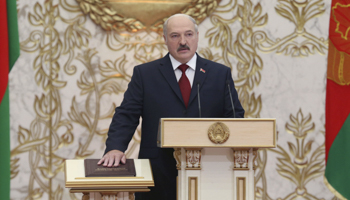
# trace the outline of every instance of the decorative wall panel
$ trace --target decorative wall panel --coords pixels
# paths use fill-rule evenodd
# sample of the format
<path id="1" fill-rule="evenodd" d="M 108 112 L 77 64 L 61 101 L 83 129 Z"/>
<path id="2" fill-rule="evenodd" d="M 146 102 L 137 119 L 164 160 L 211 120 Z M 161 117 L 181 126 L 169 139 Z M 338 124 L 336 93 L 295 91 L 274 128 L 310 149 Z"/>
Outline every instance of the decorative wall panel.
<path id="1" fill-rule="evenodd" d="M 278 137 L 278 148 L 271 150 L 259 150 L 255 163 L 256 199 L 336 199 L 323 183 L 324 163 L 324 123 L 325 93 L 330 0 L 229 0 L 195 1 L 185 0 L 176 2 L 164 0 L 151 1 L 152 6 L 145 4 L 145 10 L 153 8 L 155 12 L 160 13 L 158 19 L 144 18 L 139 8 L 134 16 L 123 13 L 121 8 L 126 8 L 136 1 L 36 0 L 29 1 L 17 0 L 21 51 L 21 55 L 10 74 L 11 164 L 11 199 L 81 199 L 80 195 L 72 194 L 64 186 L 63 164 L 65 159 L 78 158 L 100 158 L 103 154 L 106 135 L 115 107 L 120 104 L 135 65 L 150 61 L 164 56 L 167 52 L 162 35 L 162 22 L 173 12 L 183 12 L 189 14 L 198 20 L 200 40 L 198 52 L 203 57 L 225 64 L 231 68 L 240 99 L 246 111 L 246 117 L 257 118 L 276 118 Z M 141 133 L 138 127 L 126 155 L 132 158 L 137 157 Z M 166 12 L 160 9 L 155 9 L 155 5 L 171 6 L 172 11 Z"/>

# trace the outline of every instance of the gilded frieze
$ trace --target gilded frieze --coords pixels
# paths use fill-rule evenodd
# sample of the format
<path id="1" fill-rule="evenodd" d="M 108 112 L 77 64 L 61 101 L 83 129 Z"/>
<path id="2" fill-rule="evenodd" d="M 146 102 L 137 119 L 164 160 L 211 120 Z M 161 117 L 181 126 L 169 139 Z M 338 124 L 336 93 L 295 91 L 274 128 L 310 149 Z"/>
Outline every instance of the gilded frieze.
<path id="1" fill-rule="evenodd" d="M 76 0 L 84 13 L 89 15 L 93 21 L 104 29 L 108 31 L 114 30 L 118 32 L 139 32 L 144 30 L 148 32 L 156 32 L 161 33 L 163 29 L 163 24 L 167 17 L 177 13 L 184 13 L 190 15 L 199 23 L 203 21 L 207 17 L 216 9 L 221 0 L 205 0 L 207 1 L 197 0 L 193 1 L 189 0 L 169 1 L 171 0 L 157 0 L 153 1 L 141 0 L 91 0 Z"/>
<path id="2" fill-rule="evenodd" d="M 327 39 L 323 38 L 319 38 L 311 33 L 306 29 L 305 24 L 311 20 L 325 13 L 324 0 L 307 0 L 303 1 L 293 0 L 278 0 L 278 5 L 274 8 L 279 15 L 293 23 L 295 27 L 294 32 L 282 38 L 278 38 L 274 41 L 267 36 L 265 32 L 259 31 L 255 33 L 253 37 L 256 42 L 258 49 L 263 52 L 277 52 L 275 53 L 296 57 L 308 56 L 316 53 L 317 52 L 324 55 L 328 47 L 328 43 Z"/>

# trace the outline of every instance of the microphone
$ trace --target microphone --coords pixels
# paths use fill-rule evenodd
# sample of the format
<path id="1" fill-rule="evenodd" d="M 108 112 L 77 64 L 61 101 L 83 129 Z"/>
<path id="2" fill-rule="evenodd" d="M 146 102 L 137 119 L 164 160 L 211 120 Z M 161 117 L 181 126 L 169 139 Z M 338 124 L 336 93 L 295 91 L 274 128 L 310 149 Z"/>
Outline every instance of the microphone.
<path id="1" fill-rule="evenodd" d="M 235 110 L 233 102 L 231 90 L 230 86 L 230 82 L 228 79 L 226 82 L 228 87 L 230 99 L 233 112 L 233 118 L 235 118 Z"/>
<path id="2" fill-rule="evenodd" d="M 197 94 L 198 104 L 199 114 L 199 118 L 201 118 L 201 111 L 200 96 L 199 88 L 200 86 L 200 82 L 199 81 L 196 83 L 197 87 Z"/>

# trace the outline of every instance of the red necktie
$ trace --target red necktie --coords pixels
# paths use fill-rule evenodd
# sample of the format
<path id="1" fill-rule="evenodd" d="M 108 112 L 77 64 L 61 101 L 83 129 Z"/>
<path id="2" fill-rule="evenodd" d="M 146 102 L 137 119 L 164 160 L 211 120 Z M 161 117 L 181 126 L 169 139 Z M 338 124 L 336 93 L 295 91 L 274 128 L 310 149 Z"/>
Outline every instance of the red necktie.
<path id="1" fill-rule="evenodd" d="M 191 91 L 191 86 L 189 80 L 186 75 L 185 72 L 189 66 L 185 64 L 183 64 L 178 67 L 182 72 L 182 75 L 178 82 L 179 84 L 183 99 L 186 106 L 186 108 L 187 108 Z"/>

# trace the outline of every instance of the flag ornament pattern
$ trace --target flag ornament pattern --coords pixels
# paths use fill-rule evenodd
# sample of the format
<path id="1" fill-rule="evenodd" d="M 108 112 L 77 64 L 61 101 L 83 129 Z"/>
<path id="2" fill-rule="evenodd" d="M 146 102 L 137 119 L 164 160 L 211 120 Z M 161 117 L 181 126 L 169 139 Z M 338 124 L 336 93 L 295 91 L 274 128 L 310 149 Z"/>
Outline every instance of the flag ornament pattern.
<path id="1" fill-rule="evenodd" d="M 328 60 L 327 77 L 326 100 L 326 139 L 325 143 L 326 147 L 326 167 L 325 174 L 326 184 L 330 187 L 331 191 L 335 191 L 335 195 L 341 198 L 345 198 L 350 199 L 350 191 L 348 188 L 348 183 L 350 180 L 350 158 L 349 160 L 350 152 L 350 73 L 350 14 L 350 2 L 343 0 L 333 0 L 331 10 L 329 32 L 329 45 Z"/>

